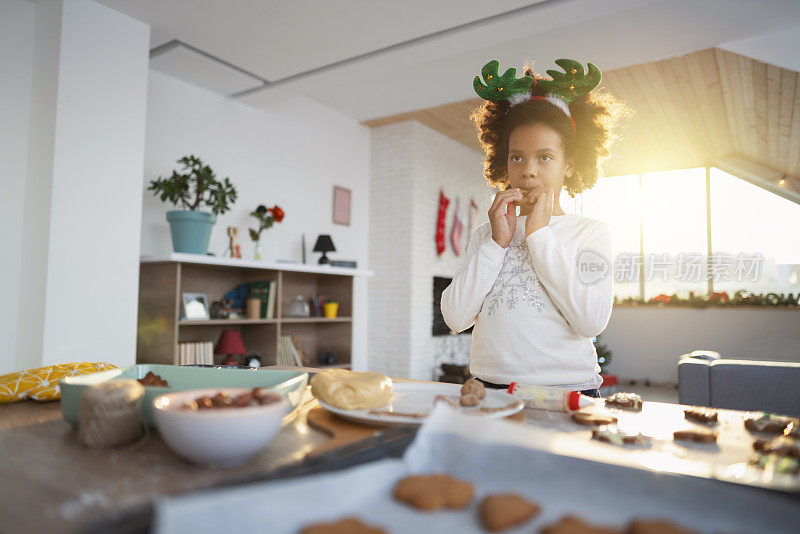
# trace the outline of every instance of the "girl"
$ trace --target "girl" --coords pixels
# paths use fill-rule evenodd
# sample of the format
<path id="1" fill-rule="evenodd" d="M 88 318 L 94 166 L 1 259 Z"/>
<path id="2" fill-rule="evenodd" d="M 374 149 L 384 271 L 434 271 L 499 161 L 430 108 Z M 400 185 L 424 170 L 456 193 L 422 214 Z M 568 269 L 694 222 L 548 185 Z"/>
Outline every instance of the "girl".
<path id="1" fill-rule="evenodd" d="M 474 325 L 470 358 L 470 372 L 489 387 L 505 388 L 512 382 L 569 387 L 597 397 L 602 379 L 592 338 L 602 332 L 609 321 L 613 300 L 613 283 L 611 241 L 606 223 L 563 211 L 558 198 L 563 187 L 572 196 L 595 185 L 601 160 L 609 155 L 614 123 L 626 109 L 612 96 L 591 91 L 600 82 L 600 72 L 591 63 L 586 77 L 579 62 L 561 59 L 556 61 L 566 72 L 548 71 L 555 80 L 545 80 L 527 67 L 523 78 L 516 80 L 514 68 L 499 77 L 496 60 L 487 64 L 482 72 L 486 86 L 476 76 L 474 84 L 477 93 L 487 101 L 472 114 L 485 153 L 484 176 L 491 186 L 501 189 L 488 212 L 489 221 L 474 230 L 462 265 L 442 295 L 441 308 L 446 323 L 456 333 Z"/>

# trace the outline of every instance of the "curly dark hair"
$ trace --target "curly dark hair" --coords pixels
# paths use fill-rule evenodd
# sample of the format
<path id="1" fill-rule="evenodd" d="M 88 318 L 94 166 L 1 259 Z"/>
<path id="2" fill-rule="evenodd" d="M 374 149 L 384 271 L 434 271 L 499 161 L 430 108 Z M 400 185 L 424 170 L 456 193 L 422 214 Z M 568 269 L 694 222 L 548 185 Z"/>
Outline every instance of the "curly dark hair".
<path id="1" fill-rule="evenodd" d="M 543 100 L 531 100 L 511 107 L 508 101 L 485 101 L 469 115 L 476 127 L 484 153 L 484 177 L 492 188 L 507 189 L 510 185 L 507 171 L 508 143 L 511 132 L 518 126 L 543 123 L 554 129 L 561 137 L 567 158 L 573 157 L 573 176 L 565 178 L 564 186 L 571 197 L 594 186 L 604 160 L 610 156 L 611 148 L 617 137 L 613 130 L 619 120 L 630 115 L 630 110 L 624 104 L 608 93 L 596 89 L 568 105 L 575 124 L 574 132 L 569 119 L 561 110 L 551 103 Z M 524 75 L 533 77 L 530 92 L 532 96 L 545 96 L 548 92 L 538 84 L 540 80 L 547 79 L 533 72 L 531 64 L 525 66 Z"/>

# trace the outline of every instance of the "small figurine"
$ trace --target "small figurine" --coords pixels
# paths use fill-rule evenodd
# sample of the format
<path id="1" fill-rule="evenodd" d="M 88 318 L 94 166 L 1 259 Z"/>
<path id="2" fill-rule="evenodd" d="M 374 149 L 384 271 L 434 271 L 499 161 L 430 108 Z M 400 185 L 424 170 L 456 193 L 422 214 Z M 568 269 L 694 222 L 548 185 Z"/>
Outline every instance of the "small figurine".
<path id="1" fill-rule="evenodd" d="M 238 242 L 238 235 L 239 229 L 236 227 L 228 227 L 227 231 L 229 238 L 229 250 L 231 258 L 241 258 L 241 247 Z"/>

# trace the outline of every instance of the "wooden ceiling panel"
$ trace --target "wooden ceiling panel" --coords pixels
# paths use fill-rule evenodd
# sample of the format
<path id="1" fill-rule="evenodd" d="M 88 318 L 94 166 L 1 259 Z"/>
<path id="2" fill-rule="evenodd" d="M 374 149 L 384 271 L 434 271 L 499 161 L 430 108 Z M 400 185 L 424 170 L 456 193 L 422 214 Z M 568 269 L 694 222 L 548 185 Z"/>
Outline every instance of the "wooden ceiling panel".
<path id="1" fill-rule="evenodd" d="M 792 120 L 793 108 L 795 101 L 795 92 L 798 76 L 796 72 L 784 69 L 781 69 L 780 105 L 779 116 L 778 151 L 777 164 L 778 168 L 784 168 L 788 169 L 790 165 L 789 154 L 789 141 L 792 135 Z"/>

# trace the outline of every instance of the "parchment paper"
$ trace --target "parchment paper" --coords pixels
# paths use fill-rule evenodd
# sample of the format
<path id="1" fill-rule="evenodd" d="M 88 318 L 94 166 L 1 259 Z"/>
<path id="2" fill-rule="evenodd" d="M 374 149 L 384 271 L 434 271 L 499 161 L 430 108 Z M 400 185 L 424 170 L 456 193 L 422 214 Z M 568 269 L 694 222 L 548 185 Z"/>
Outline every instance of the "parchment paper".
<path id="1" fill-rule="evenodd" d="M 800 499 L 795 495 L 690 476 L 673 475 L 556 454 L 544 450 L 545 445 L 558 449 L 563 444 L 579 449 L 570 436 L 551 430 L 461 414 L 442 404 L 435 408 L 402 459 L 384 460 L 336 472 L 160 500 L 156 506 L 155 532 L 163 533 L 196 532 L 258 532 L 295 533 L 308 524 L 351 516 L 393 532 L 433 533 L 440 532 L 484 532 L 477 518 L 477 505 L 481 497 L 493 492 L 516 492 L 539 504 L 543 511 L 533 520 L 507 533 L 533 532 L 569 513 L 594 523 L 621 527 L 634 517 L 669 519 L 702 532 L 796 532 L 800 521 Z M 467 510 L 424 513 L 395 502 L 390 495 L 395 482 L 408 473 L 447 472 L 475 483 L 476 497 Z"/>

